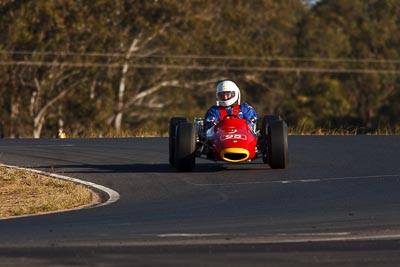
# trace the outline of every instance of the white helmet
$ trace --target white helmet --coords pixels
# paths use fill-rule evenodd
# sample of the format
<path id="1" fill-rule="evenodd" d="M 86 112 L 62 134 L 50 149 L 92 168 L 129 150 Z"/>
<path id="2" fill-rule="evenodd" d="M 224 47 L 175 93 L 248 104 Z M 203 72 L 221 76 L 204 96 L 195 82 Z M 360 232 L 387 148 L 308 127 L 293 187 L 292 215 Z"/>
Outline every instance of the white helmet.
<path id="1" fill-rule="evenodd" d="M 217 102 L 217 106 L 229 107 L 237 102 L 237 104 L 240 104 L 240 91 L 238 87 L 234 82 L 228 80 L 220 82 L 217 86 L 216 94 Z"/>

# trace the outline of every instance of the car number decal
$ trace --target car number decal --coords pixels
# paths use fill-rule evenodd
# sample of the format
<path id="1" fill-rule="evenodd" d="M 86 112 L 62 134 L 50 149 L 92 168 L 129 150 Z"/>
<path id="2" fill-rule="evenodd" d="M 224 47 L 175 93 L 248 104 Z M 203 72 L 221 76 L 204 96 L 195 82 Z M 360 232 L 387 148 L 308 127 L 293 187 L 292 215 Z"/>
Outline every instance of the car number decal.
<path id="1" fill-rule="evenodd" d="M 223 141 L 227 140 L 236 139 L 247 140 L 247 136 L 243 134 L 229 134 L 227 135 L 221 135 L 220 140 Z"/>

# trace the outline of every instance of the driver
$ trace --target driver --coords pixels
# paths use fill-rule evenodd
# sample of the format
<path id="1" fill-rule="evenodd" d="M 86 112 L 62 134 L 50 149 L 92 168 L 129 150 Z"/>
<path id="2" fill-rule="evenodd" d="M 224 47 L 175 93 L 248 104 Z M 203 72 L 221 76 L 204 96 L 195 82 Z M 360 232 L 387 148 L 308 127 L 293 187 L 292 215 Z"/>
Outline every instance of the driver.
<path id="1" fill-rule="evenodd" d="M 255 129 L 255 125 L 258 118 L 257 114 L 253 107 L 246 103 L 240 103 L 240 91 L 238 87 L 234 82 L 227 80 L 221 82 L 217 85 L 216 92 L 216 99 L 217 97 L 216 105 L 210 107 L 205 116 L 205 125 L 206 131 L 218 122 L 218 121 L 228 115 L 235 115 L 241 118 L 245 119 L 249 126 L 253 129 Z"/>

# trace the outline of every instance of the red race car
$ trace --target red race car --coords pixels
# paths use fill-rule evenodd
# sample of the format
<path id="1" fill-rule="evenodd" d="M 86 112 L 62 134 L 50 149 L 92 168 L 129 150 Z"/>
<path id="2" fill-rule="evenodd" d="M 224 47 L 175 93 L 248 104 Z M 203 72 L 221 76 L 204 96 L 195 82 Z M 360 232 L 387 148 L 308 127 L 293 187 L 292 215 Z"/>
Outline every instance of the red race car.
<path id="1" fill-rule="evenodd" d="M 216 161 L 222 161 L 235 163 L 251 161 L 257 158 L 262 158 L 263 162 L 270 165 L 272 169 L 280 169 L 288 167 L 288 154 L 287 125 L 279 116 L 267 115 L 263 117 L 262 122 L 261 129 L 257 130 L 250 127 L 245 120 L 233 115 L 229 115 L 220 120 L 212 127 L 207 130 L 204 127 L 204 122 L 202 118 L 196 118 L 194 123 L 189 122 L 185 117 L 175 117 L 170 120 L 169 131 L 169 163 L 180 171 L 191 171 L 195 166 L 195 158 L 200 157 Z"/>

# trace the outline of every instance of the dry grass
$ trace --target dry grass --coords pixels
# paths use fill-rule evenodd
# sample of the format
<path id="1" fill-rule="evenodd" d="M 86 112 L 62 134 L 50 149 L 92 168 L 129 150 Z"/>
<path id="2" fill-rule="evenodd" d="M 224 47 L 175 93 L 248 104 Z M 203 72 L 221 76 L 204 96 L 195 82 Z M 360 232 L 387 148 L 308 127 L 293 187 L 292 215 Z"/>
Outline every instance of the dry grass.
<path id="1" fill-rule="evenodd" d="M 167 136 L 167 132 L 165 133 L 161 133 L 161 132 L 148 129 L 136 129 L 134 130 L 122 130 L 120 131 L 112 130 L 101 132 L 89 131 L 86 133 L 78 135 L 73 135 L 69 136 L 67 132 L 67 137 L 74 138 L 120 138 L 141 137 L 158 137 Z"/>
<path id="2" fill-rule="evenodd" d="M 380 129 L 373 131 L 369 131 L 361 128 L 343 129 L 345 128 L 337 129 L 324 129 L 320 128 L 306 129 L 298 126 L 296 127 L 289 127 L 288 130 L 288 134 L 291 135 L 399 135 L 400 133 L 398 131 L 394 131 L 390 129 Z"/>
<path id="3" fill-rule="evenodd" d="M 400 124 L 395 127 L 386 126 L 382 126 L 375 130 L 362 127 L 341 127 L 332 129 L 330 128 L 317 128 L 306 122 L 302 121 L 296 125 L 289 125 L 288 130 L 288 135 L 400 135 Z M 168 137 L 168 129 L 158 130 L 147 128 L 124 129 L 117 131 L 114 129 L 110 129 L 102 131 L 96 131 L 90 128 L 85 133 L 74 133 L 70 134 L 67 130 L 67 138 L 130 138 L 153 137 Z"/>
<path id="4" fill-rule="evenodd" d="M 94 195 L 87 187 L 67 181 L 52 178 L 22 170 L 18 170 L 1 166 L 0 167 L 0 218 L 52 212 L 57 211 L 76 208 L 91 203 Z"/>

